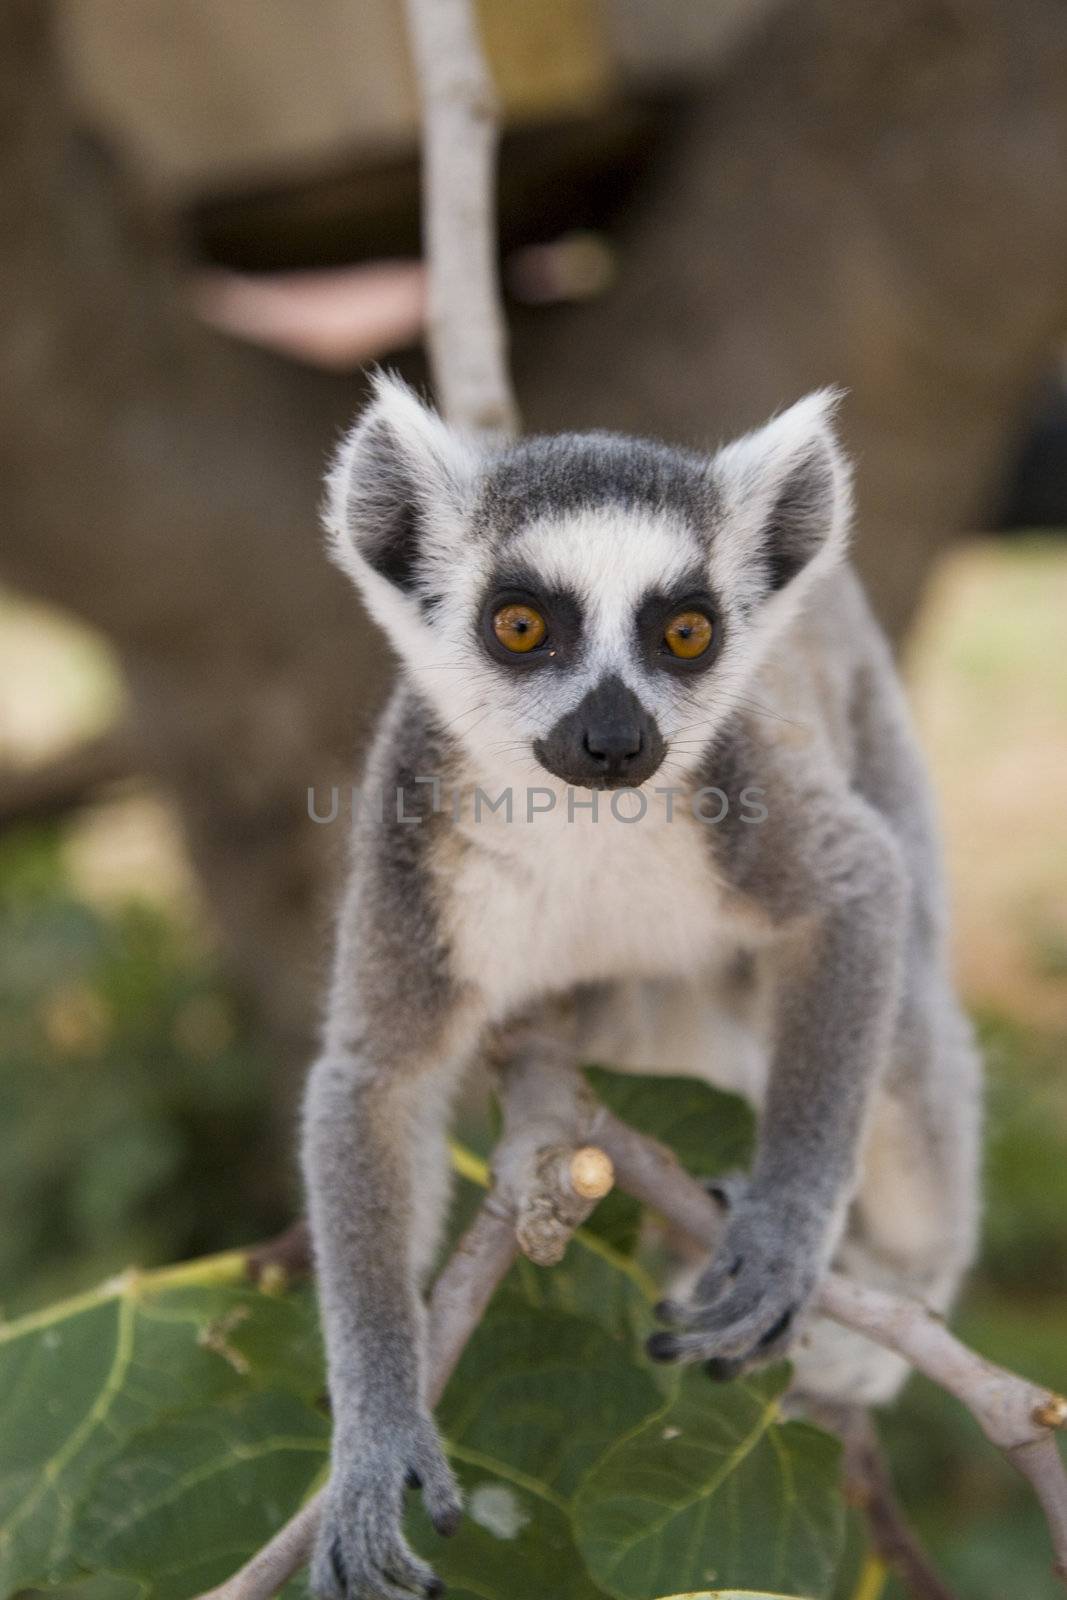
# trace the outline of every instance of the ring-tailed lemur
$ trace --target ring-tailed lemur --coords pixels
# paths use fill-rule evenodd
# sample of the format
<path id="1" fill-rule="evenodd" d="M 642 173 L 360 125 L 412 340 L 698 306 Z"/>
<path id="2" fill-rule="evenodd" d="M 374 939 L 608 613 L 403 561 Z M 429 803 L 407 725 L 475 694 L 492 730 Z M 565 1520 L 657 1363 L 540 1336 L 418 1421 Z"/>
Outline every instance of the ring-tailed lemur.
<path id="1" fill-rule="evenodd" d="M 791 1349 L 802 1389 L 838 1399 L 886 1400 L 902 1380 L 901 1363 L 855 1336 L 818 1322 L 793 1343 L 799 1317 L 832 1257 L 845 1270 L 946 1307 L 972 1252 L 976 1214 L 978 1065 L 945 963 L 944 894 L 924 775 L 891 659 L 844 557 L 850 508 L 849 476 L 830 424 L 835 397 L 817 393 L 710 458 L 605 434 L 536 438 L 494 449 L 462 440 L 398 381 L 384 377 L 330 473 L 327 516 L 334 556 L 355 580 L 402 663 L 401 680 L 374 743 L 366 781 L 386 802 L 364 807 L 343 914 L 324 1047 L 307 1095 L 304 1154 L 334 1412 L 333 1465 L 312 1573 L 317 1595 L 371 1600 L 440 1590 L 400 1534 L 404 1483 L 418 1485 L 438 1529 L 456 1525 L 460 1501 L 424 1399 L 420 1282 L 432 1258 L 447 1199 L 446 1123 L 453 1086 L 495 1025 L 573 1000 L 575 1056 L 634 1068 L 691 1071 L 748 1094 L 760 1112 L 758 1151 L 747 1187 L 729 1213 L 724 1244 L 652 1346 L 659 1358 L 708 1358 L 726 1373 Z"/>

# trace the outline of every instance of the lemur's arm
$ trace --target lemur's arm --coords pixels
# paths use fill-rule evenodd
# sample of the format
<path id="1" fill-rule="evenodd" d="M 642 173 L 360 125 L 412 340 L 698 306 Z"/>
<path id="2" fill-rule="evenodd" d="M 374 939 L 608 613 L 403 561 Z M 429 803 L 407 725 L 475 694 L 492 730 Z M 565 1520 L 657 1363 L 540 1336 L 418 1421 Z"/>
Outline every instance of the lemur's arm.
<path id="1" fill-rule="evenodd" d="M 422 856 L 433 830 L 427 825 L 364 840 L 358 881 L 342 914 L 336 977 L 323 1055 L 311 1073 L 306 1102 L 303 1159 L 327 1353 L 333 1427 L 331 1476 L 312 1565 L 312 1592 L 336 1600 L 397 1600 L 442 1592 L 434 1573 L 408 1549 L 401 1531 L 405 1487 L 420 1487 L 432 1522 L 444 1534 L 457 1527 L 461 1503 L 424 1396 L 424 1315 L 420 1292 L 447 1212 L 448 1162 L 446 1140 L 448 1100 L 469 1045 L 462 1004 L 443 969 Z M 424 792 L 408 790 L 408 806 L 426 805 Z"/>
<path id="2" fill-rule="evenodd" d="M 689 1304 L 667 1303 L 660 1310 L 676 1331 L 654 1335 L 649 1350 L 657 1359 L 710 1358 L 722 1377 L 786 1349 L 795 1321 L 830 1262 L 853 1190 L 866 1110 L 889 1053 L 898 1003 L 907 911 L 907 886 L 898 848 L 885 824 L 864 802 L 844 789 L 824 789 L 817 777 L 799 784 L 780 774 L 766 784 L 768 817 L 762 825 L 721 840 L 720 867 L 745 907 L 773 923 L 772 1056 L 752 1178 L 735 1207 L 715 1258 L 698 1281 Z"/>
<path id="3" fill-rule="evenodd" d="M 394 1061 L 374 1062 L 359 1049 L 347 1057 L 326 1056 L 315 1066 L 309 1090 L 305 1140 L 305 1162 L 328 1360 L 333 1429 L 331 1480 L 312 1572 L 314 1593 L 340 1597 L 438 1592 L 432 1571 L 408 1551 L 400 1531 L 405 1485 L 420 1484 L 433 1524 L 447 1533 L 459 1517 L 458 1493 L 422 1397 L 422 1317 L 416 1294 L 411 1251 L 413 1098 L 421 1089 L 417 1077 Z"/>

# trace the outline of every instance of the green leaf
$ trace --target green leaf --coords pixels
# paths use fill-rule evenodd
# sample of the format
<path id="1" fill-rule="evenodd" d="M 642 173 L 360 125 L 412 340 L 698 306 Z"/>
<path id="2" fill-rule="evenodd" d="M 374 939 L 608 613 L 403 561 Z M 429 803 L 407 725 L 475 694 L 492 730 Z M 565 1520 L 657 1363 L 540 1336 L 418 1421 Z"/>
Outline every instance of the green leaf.
<path id="1" fill-rule="evenodd" d="M 592 1581 L 576 1548 L 565 1501 L 520 1474 L 495 1472 L 489 1465 L 464 1459 L 462 1454 L 452 1457 L 465 1494 L 466 1512 L 460 1531 L 447 1541 L 434 1534 L 420 1508 L 410 1517 L 413 1543 L 424 1554 L 447 1585 L 449 1600 L 570 1600 L 603 1600 L 603 1591 Z"/>
<path id="2" fill-rule="evenodd" d="M 145 1582 L 146 1600 L 176 1600 L 222 1578 L 247 1558 L 297 1506 L 324 1464 L 328 1441 L 328 1423 L 311 1402 L 322 1386 L 321 1366 L 309 1353 L 316 1333 L 307 1299 L 275 1300 L 242 1283 L 244 1258 L 236 1255 L 153 1278 L 130 1275 L 118 1285 L 0 1329 L 0 1594 L 5 1598 L 32 1584 L 54 1585 L 92 1571 Z M 207 1282 L 188 1282 L 197 1270 Z"/>
<path id="3" fill-rule="evenodd" d="M 521 1257 L 506 1281 L 507 1290 L 515 1290 L 530 1309 L 540 1312 L 559 1311 L 590 1319 L 612 1336 L 633 1342 L 652 1327 L 651 1307 L 658 1295 L 657 1283 L 637 1265 L 584 1228 L 572 1239 L 563 1262 L 553 1268 L 540 1268 Z"/>
<path id="4" fill-rule="evenodd" d="M 837 1484 L 838 1445 L 807 1425 L 779 1422 L 777 1402 L 788 1375 L 780 1369 L 757 1379 L 713 1387 L 702 1372 L 690 1369 L 683 1377 L 676 1397 L 657 1415 L 612 1448 L 584 1479 L 574 1504 L 575 1537 L 593 1576 L 616 1600 L 647 1600 L 676 1584 L 755 1583 L 786 1593 L 822 1597 L 828 1592 L 840 1546 L 843 1514 Z"/>
<path id="5" fill-rule="evenodd" d="M 614 1337 L 635 1341 L 652 1327 L 650 1308 L 659 1295 L 658 1286 L 641 1267 L 584 1226 L 573 1238 L 561 1263 L 551 1268 L 538 1267 L 520 1256 L 498 1294 L 515 1293 L 532 1311 L 560 1311 L 589 1318 Z M 462 1181 L 457 1186 L 458 1207 L 468 1216 L 473 1212 L 473 1201 L 484 1199 L 485 1189 L 476 1179 L 488 1177 L 483 1164 L 463 1148 L 453 1148 Z"/>
<path id="6" fill-rule="evenodd" d="M 668 1144 L 691 1173 L 702 1179 L 749 1166 L 754 1145 L 755 1122 L 751 1108 L 737 1096 L 719 1091 L 694 1079 L 668 1076 L 639 1076 L 591 1067 L 585 1073 L 595 1094 L 621 1119 Z M 637 1243 L 641 1212 L 638 1203 L 616 1189 L 600 1204 L 585 1226 L 619 1252 L 632 1252 Z"/>
<path id="7" fill-rule="evenodd" d="M 328 1425 L 294 1396 L 268 1391 L 194 1410 L 142 1432 L 98 1481 L 77 1518 L 72 1540 L 80 1561 L 93 1569 L 137 1575 L 150 1584 L 153 1600 L 185 1600 L 224 1579 L 273 1535 L 300 1502 L 327 1459 Z"/>
<path id="8" fill-rule="evenodd" d="M 465 1351 L 439 1410 L 439 1421 L 450 1448 L 461 1459 L 476 1456 L 505 1475 L 509 1467 L 537 1483 L 544 1492 L 568 1498 L 583 1474 L 622 1433 L 629 1432 L 662 1406 L 662 1396 L 648 1369 L 636 1364 L 632 1345 L 586 1319 L 550 1309 L 533 1316 L 515 1288 L 502 1291 Z"/>
<path id="9" fill-rule="evenodd" d="M 101 1573 L 48 1590 L 49 1600 L 146 1600 L 146 1589 L 143 1584 L 114 1573 Z"/>
<path id="10" fill-rule="evenodd" d="M 589 1067 L 585 1073 L 594 1092 L 618 1117 L 669 1145 L 686 1169 L 697 1177 L 708 1177 L 749 1165 L 754 1147 L 755 1121 L 752 1109 L 740 1097 L 720 1091 L 695 1079 L 669 1076 L 636 1075 Z"/>
<path id="11" fill-rule="evenodd" d="M 459 1363 L 438 1413 L 449 1451 L 467 1490 L 469 1515 L 455 1540 L 440 1542 L 412 1496 L 411 1533 L 460 1600 L 599 1600 L 648 1600 L 683 1583 L 762 1583 L 822 1600 L 836 1548 L 832 1487 L 834 1446 L 809 1429 L 777 1424 L 774 1407 L 783 1378 L 714 1389 L 701 1374 L 678 1375 L 648 1366 L 640 1347 L 656 1288 L 637 1262 L 582 1230 L 559 1267 L 544 1271 L 521 1261 L 508 1276 Z M 313 1293 L 266 1296 L 246 1282 L 244 1255 L 235 1254 L 121 1280 L 52 1310 L 0 1328 L 0 1600 L 42 1586 L 76 1600 L 185 1600 L 231 1575 L 295 1510 L 326 1472 L 329 1428 L 322 1406 L 324 1379 Z M 485 1171 L 473 1157 L 460 1155 L 470 1206 Z M 291 1600 L 305 1591 L 301 1578 L 286 1587 Z"/>

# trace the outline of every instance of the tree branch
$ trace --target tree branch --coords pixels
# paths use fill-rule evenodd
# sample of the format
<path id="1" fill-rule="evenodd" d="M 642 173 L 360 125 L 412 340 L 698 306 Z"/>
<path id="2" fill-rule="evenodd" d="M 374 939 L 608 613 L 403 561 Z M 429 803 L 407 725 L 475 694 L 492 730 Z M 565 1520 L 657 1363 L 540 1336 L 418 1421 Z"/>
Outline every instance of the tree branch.
<path id="1" fill-rule="evenodd" d="M 982 1358 L 954 1337 L 935 1314 L 918 1304 L 830 1273 L 819 1290 L 812 1309 L 902 1355 L 917 1370 L 952 1393 L 970 1410 L 987 1436 L 1032 1483 L 1049 1523 L 1057 1576 L 1067 1585 L 1067 1476 L 1052 1430 L 1067 1425 L 1067 1400 Z M 494 1190 L 437 1280 L 430 1302 L 430 1399 L 436 1402 L 497 1287 L 517 1254 L 515 1196 L 508 1203 Z M 610 1158 L 619 1187 L 657 1212 L 706 1249 L 714 1249 L 723 1224 L 718 1206 L 667 1147 L 629 1127 L 600 1105 L 588 1125 L 590 1138 Z M 316 1525 L 317 1496 L 231 1579 L 199 1600 L 269 1600 L 307 1560 Z M 568 1183 L 569 1163 L 555 1163 L 559 1183 Z M 508 1166 L 503 1140 L 494 1164 Z M 507 1115 L 507 1078 L 502 1086 Z M 518 1137 L 523 1124 L 513 1121 Z M 546 1181 L 543 1168 L 536 1181 Z"/>
<path id="2" fill-rule="evenodd" d="M 518 429 L 518 416 L 506 360 L 507 335 L 498 292 L 495 159 L 497 140 L 496 105 L 492 82 L 480 46 L 471 0 L 407 0 L 407 17 L 422 105 L 423 225 L 428 270 L 428 347 L 434 382 L 446 421 L 466 431 L 514 434 Z"/>
<path id="3" fill-rule="evenodd" d="M 940 1578 L 899 1503 L 888 1464 L 870 1411 L 863 1406 L 830 1403 L 805 1406 L 806 1418 L 840 1437 L 843 1447 L 844 1490 L 847 1499 L 863 1513 L 874 1558 L 899 1576 L 911 1600 L 958 1600 L 953 1591 Z"/>
<path id="4" fill-rule="evenodd" d="M 303 1277 L 312 1270 L 310 1231 L 306 1220 L 300 1219 L 282 1233 L 253 1248 L 247 1255 L 247 1273 L 250 1279 L 259 1285 L 268 1293 L 283 1293 L 293 1278 Z"/>
<path id="5" fill-rule="evenodd" d="M 561 1260 L 571 1235 L 613 1185 L 611 1161 L 588 1138 L 596 1103 L 575 1065 L 573 1040 L 569 1038 L 568 1016 L 553 1016 L 547 1029 L 520 1020 L 489 1041 L 489 1056 L 496 1069 L 497 1091 L 503 1113 L 503 1137 L 493 1157 L 493 1184 L 514 1216 L 519 1247 L 536 1265 L 551 1265 Z"/>
<path id="6" fill-rule="evenodd" d="M 936 1314 L 920 1304 L 854 1282 L 838 1274 L 831 1274 L 818 1294 L 817 1310 L 902 1355 L 913 1367 L 955 1396 L 973 1414 L 986 1436 L 1031 1484 L 1046 1516 L 1053 1547 L 1053 1572 L 1067 1588 L 1067 1475 L 1053 1430 L 1067 1426 L 1067 1400 L 981 1357 L 957 1340 Z"/>

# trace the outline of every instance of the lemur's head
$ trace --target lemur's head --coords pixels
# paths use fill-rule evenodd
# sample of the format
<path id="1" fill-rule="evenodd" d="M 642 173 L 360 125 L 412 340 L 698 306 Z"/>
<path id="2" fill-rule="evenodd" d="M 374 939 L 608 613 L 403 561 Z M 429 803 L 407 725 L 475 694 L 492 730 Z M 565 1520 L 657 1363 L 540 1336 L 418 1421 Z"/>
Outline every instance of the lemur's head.
<path id="1" fill-rule="evenodd" d="M 496 447 L 472 443 L 452 431 L 400 381 L 383 375 L 367 410 L 342 445 L 329 477 L 326 515 L 334 556 L 355 581 L 414 681 L 486 776 L 546 771 L 567 783 L 588 788 L 638 787 L 665 764 L 675 775 L 694 765 L 714 732 L 737 705 L 740 689 L 819 572 L 838 559 L 845 544 L 850 506 L 849 475 L 831 426 L 835 394 L 813 393 L 763 427 L 707 457 L 611 434 L 561 435 Z"/>

